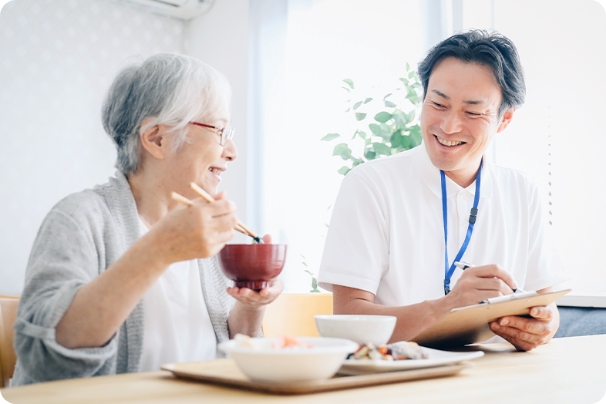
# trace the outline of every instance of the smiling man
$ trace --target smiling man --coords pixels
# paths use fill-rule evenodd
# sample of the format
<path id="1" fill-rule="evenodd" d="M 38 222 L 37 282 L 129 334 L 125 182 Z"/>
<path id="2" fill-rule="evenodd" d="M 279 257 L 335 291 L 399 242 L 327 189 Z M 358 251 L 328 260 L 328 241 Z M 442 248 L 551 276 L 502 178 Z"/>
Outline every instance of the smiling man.
<path id="1" fill-rule="evenodd" d="M 456 307 L 471 305 L 488 298 L 511 294 L 516 288 L 546 292 L 566 278 L 550 266 L 545 240 L 545 227 L 537 188 L 528 177 L 516 171 L 492 165 L 485 154 L 494 136 L 506 128 L 525 99 L 525 86 L 522 68 L 514 44 L 501 34 L 475 30 L 452 36 L 434 47 L 418 67 L 424 91 L 421 121 L 423 144 L 415 149 L 359 166 L 345 177 L 335 205 L 319 274 L 320 285 L 334 292 L 334 310 L 336 314 L 375 314 L 394 315 L 399 319 L 391 341 L 410 340 Z M 560 324 L 556 305 L 532 308 L 529 318 L 513 316 L 504 317 L 490 325 L 492 330 L 521 350 L 530 350 L 550 340 Z M 454 262 L 463 260 L 478 265 L 463 271 L 455 267 Z"/>

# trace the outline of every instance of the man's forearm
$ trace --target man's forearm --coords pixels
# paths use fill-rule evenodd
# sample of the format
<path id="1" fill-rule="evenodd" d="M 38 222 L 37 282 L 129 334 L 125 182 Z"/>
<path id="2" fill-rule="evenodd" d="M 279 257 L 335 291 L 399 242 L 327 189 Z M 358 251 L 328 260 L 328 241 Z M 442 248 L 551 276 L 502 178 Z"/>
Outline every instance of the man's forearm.
<path id="1" fill-rule="evenodd" d="M 440 299 L 436 300 L 430 300 L 407 306 L 401 306 L 395 307 L 379 305 L 367 300 L 354 298 L 353 299 L 336 297 L 334 304 L 334 314 L 358 314 L 381 315 L 391 315 L 397 317 L 396 327 L 389 342 L 404 341 L 408 341 L 412 339 L 445 315 L 450 311 L 450 308 L 446 307 Z"/>

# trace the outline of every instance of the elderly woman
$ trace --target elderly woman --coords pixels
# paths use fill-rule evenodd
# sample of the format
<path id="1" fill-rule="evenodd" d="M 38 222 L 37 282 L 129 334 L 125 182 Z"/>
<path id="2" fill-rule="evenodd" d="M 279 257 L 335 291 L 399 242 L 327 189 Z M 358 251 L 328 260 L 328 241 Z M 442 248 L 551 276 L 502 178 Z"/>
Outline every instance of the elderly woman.
<path id="1" fill-rule="evenodd" d="M 211 204 L 196 198 L 189 185 L 192 181 L 211 194 L 215 194 L 227 165 L 237 157 L 228 107 L 230 92 L 228 83 L 222 75 L 204 63 L 182 55 L 163 54 L 151 57 L 138 66 L 129 67 L 120 72 L 110 89 L 103 108 L 103 126 L 117 147 L 117 174 L 105 184 L 68 196 L 57 204 L 44 220 L 33 246 L 26 273 L 26 282 L 15 326 L 15 344 L 18 358 L 12 386 L 52 380 L 131 372 L 158 370 L 166 362 L 215 359 L 217 343 L 228 339 L 238 333 L 259 337 L 264 308 L 282 292 L 283 284 L 277 278 L 259 293 L 249 289 L 228 288 L 215 256 L 232 237 L 237 220 L 234 206 L 221 192 Z M 195 200 L 194 206 L 182 207 L 170 198 L 173 191 Z"/>

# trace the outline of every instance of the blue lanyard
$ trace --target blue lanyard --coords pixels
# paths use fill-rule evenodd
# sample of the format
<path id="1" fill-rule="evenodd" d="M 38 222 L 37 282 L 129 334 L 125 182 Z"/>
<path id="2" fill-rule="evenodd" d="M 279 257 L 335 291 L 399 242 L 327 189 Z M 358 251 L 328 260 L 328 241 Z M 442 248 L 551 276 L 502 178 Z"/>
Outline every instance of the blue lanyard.
<path id="1" fill-rule="evenodd" d="M 444 230 L 445 252 L 445 268 L 444 291 L 446 296 L 450 291 L 450 280 L 455 269 L 456 269 L 455 262 L 460 261 L 467 248 L 473 232 L 477 217 L 481 183 L 481 177 L 483 161 L 481 161 L 476 180 L 476 188 L 473 205 L 470 211 L 469 223 L 465 240 L 449 269 L 448 249 L 447 202 L 446 184 L 444 171 L 440 170 L 441 178 L 442 200 Z"/>

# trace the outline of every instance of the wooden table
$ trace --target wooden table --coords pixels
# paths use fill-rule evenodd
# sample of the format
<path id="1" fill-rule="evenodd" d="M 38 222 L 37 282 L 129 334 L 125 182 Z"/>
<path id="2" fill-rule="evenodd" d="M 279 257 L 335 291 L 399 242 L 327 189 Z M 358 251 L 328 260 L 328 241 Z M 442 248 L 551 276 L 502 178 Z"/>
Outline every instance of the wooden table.
<path id="1" fill-rule="evenodd" d="M 484 345 L 480 348 L 487 353 L 484 357 L 474 360 L 475 366 L 465 370 L 456 376 L 307 395 L 285 396 L 259 393 L 176 379 L 168 372 L 154 372 L 52 382 L 0 390 L 5 399 L 14 404 L 27 403 L 88 403 L 197 403 L 202 402 L 265 403 L 391 403 L 505 403 L 509 404 L 532 403 L 557 403 L 592 404 L 598 402 L 606 393 L 606 335 L 557 339 L 528 353 L 516 352 L 507 344 Z"/>

